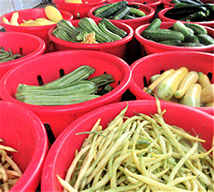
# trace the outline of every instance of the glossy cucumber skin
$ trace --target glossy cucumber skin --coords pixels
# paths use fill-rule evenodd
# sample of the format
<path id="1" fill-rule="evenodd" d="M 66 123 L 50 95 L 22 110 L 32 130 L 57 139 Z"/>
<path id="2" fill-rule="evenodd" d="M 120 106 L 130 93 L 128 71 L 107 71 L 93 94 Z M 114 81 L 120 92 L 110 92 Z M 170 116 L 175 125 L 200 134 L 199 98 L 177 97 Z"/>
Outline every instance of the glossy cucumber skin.
<path id="1" fill-rule="evenodd" d="M 159 42 L 159 41 L 168 40 L 177 40 L 184 41 L 184 35 L 180 32 L 172 30 L 166 29 L 157 29 L 155 30 L 144 30 L 141 34 L 144 38 Z"/>

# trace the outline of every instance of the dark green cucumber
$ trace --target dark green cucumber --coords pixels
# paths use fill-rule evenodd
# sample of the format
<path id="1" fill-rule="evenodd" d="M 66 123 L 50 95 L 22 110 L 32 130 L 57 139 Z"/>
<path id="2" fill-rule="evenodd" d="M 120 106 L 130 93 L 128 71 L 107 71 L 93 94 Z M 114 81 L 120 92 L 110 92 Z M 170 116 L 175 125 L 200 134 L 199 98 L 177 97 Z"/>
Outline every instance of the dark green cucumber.
<path id="1" fill-rule="evenodd" d="M 184 23 L 185 26 L 188 27 L 193 30 L 195 35 L 202 34 L 207 34 L 207 31 L 205 27 L 201 25 L 193 23 Z"/>
<path id="2" fill-rule="evenodd" d="M 146 13 L 143 11 L 139 9 L 133 8 L 135 7 L 130 7 L 130 13 L 134 14 L 135 16 L 140 17 L 146 16 Z"/>
<path id="3" fill-rule="evenodd" d="M 53 81 L 43 85 L 43 86 L 47 88 L 54 87 L 68 86 L 70 84 L 76 81 L 78 81 L 86 79 L 93 73 L 95 72 L 95 69 L 87 65 L 82 65 L 73 71 Z"/>
<path id="4" fill-rule="evenodd" d="M 184 41 L 184 35 L 180 32 L 172 30 L 162 29 L 158 29 L 154 30 L 144 30 L 141 34 L 144 38 L 155 41 L 160 42 L 158 41 L 169 40 L 177 40 Z"/>
<path id="5" fill-rule="evenodd" d="M 130 13 L 130 9 L 132 9 L 127 6 L 126 6 L 122 8 L 115 13 L 112 19 L 116 20 L 120 20 L 124 18 L 124 16 L 128 15 Z"/>
<path id="6" fill-rule="evenodd" d="M 51 89 L 31 90 L 32 91 L 27 90 L 23 90 L 16 93 L 16 96 L 20 96 L 37 95 L 75 95 L 88 94 L 92 94 L 98 91 L 98 88 L 95 83 L 91 81 L 86 80 L 84 81 L 78 81 L 70 84 L 69 86 L 60 88 L 59 87 Z M 41 87 L 40 85 L 39 87 Z"/>
<path id="7" fill-rule="evenodd" d="M 127 36 L 127 32 L 121 29 L 120 29 L 112 23 L 112 22 L 105 18 L 104 18 L 100 21 L 104 23 L 107 29 L 118 35 L 123 38 L 126 36 Z"/>
<path id="8" fill-rule="evenodd" d="M 163 40 L 165 41 L 160 41 L 159 43 L 172 46 L 179 46 L 180 45 L 182 41 L 178 40 Z"/>
<path id="9" fill-rule="evenodd" d="M 158 18 L 157 18 L 153 20 L 146 29 L 147 30 L 152 30 L 159 29 L 159 28 L 161 24 L 161 20 Z"/>
<path id="10" fill-rule="evenodd" d="M 190 42 L 199 44 L 200 42 L 196 35 L 192 34 L 191 34 L 185 38 L 185 42 Z"/>
<path id="11" fill-rule="evenodd" d="M 99 22 L 98 26 L 102 32 L 106 34 L 112 41 L 116 41 L 122 39 L 120 36 L 114 33 L 107 29 L 104 23 L 103 22 Z"/>
<path id="12" fill-rule="evenodd" d="M 18 96 L 17 99 L 18 100 L 23 102 L 26 103 L 35 105 L 48 106 L 66 105 L 80 103 L 94 99 L 100 97 L 99 95 L 78 95 L 60 96 L 43 96 L 45 95 L 39 96 L 33 96 L 29 95 L 31 96 Z"/>
<path id="13" fill-rule="evenodd" d="M 183 42 L 178 46 L 187 47 L 195 47 L 204 46 L 204 45 L 200 43 L 199 44 L 197 43 L 187 42 Z"/>
<path id="14" fill-rule="evenodd" d="M 120 2 L 113 3 L 109 6 L 108 6 L 100 12 L 99 11 L 96 15 L 95 13 L 95 16 L 103 18 L 109 17 L 110 16 L 117 12 L 119 10 L 129 4 L 128 3 L 127 1 L 118 1 Z"/>
<path id="15" fill-rule="evenodd" d="M 214 40 L 210 35 L 206 34 L 198 34 L 197 37 L 199 39 L 200 43 L 206 45 L 210 45 L 214 44 Z"/>

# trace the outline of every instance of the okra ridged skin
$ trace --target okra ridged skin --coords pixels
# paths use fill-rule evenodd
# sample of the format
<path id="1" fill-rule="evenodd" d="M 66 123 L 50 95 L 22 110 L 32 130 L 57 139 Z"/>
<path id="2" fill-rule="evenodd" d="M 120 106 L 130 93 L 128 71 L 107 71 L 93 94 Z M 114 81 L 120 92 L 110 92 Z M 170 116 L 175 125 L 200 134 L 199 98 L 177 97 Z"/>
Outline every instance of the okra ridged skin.
<path id="1" fill-rule="evenodd" d="M 49 106 L 66 105 L 75 104 L 80 103 L 94 99 L 100 97 L 99 95 L 79 95 L 61 96 L 44 96 L 39 95 L 41 96 L 21 96 L 17 97 L 17 100 L 21 101 L 25 103 L 36 105 Z"/>

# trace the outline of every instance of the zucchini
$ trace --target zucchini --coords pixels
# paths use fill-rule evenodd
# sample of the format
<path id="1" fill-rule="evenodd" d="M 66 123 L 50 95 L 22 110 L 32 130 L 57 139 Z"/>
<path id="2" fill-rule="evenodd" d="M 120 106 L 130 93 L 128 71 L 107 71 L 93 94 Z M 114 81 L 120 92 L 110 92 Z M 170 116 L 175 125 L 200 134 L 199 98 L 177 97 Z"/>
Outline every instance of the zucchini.
<path id="1" fill-rule="evenodd" d="M 195 35 L 202 34 L 207 34 L 207 32 L 206 28 L 201 25 L 193 23 L 185 23 L 184 25 L 189 28 L 193 30 Z"/>
<path id="2" fill-rule="evenodd" d="M 154 19 L 146 29 L 146 30 L 150 30 L 159 29 L 159 28 L 161 24 L 161 20 L 159 18 L 155 18 L 157 19 Z"/>
<path id="3" fill-rule="evenodd" d="M 76 41 L 82 41 L 83 39 L 84 33 L 81 32 L 77 30 L 76 29 L 72 24 L 72 23 L 68 21 L 63 19 L 64 20 L 60 20 L 57 24 L 57 27 L 64 31 L 71 37 Z"/>
<path id="4" fill-rule="evenodd" d="M 74 42 L 79 42 L 77 41 L 70 36 L 63 30 L 59 28 L 57 28 L 53 31 L 53 35 L 60 39 L 61 39 L 65 41 Z"/>
<path id="5" fill-rule="evenodd" d="M 86 79 L 93 73 L 95 72 L 95 69 L 87 65 L 83 65 L 79 67 L 78 68 L 71 72 L 66 75 L 62 76 L 62 77 L 55 80 L 49 83 L 42 85 L 47 88 L 55 87 L 59 86 L 57 87 L 67 86 L 72 83 L 76 81 L 78 81 Z"/>
<path id="6" fill-rule="evenodd" d="M 48 96 L 55 95 L 75 95 L 88 94 L 92 94 L 98 91 L 98 87 L 97 86 L 94 82 L 86 80 L 81 80 L 83 81 L 79 81 L 71 83 L 69 86 L 63 87 L 58 87 L 50 89 L 45 89 L 43 86 L 43 89 L 39 90 L 37 89 L 33 90 L 29 90 L 31 91 L 25 89 L 27 85 L 23 86 L 25 87 L 22 86 L 22 91 L 17 91 L 16 95 L 17 97 L 24 96 L 29 96 L 27 95 L 35 96 L 44 95 Z M 37 86 L 40 87 L 42 86 Z"/>
<path id="7" fill-rule="evenodd" d="M 114 81 L 114 79 L 112 75 L 110 74 L 105 74 L 101 75 L 94 77 L 88 80 L 90 81 L 94 83 L 96 83 L 94 84 L 98 87 L 108 84 L 115 82 Z"/>
<path id="8" fill-rule="evenodd" d="M 146 16 L 146 13 L 139 9 L 133 8 L 135 7 L 130 7 L 130 13 L 134 14 L 135 16 L 140 17 Z"/>
<path id="9" fill-rule="evenodd" d="M 161 81 L 157 86 L 155 90 L 155 93 L 160 99 L 168 101 L 169 100 L 172 98 L 179 85 L 182 80 L 186 75 L 188 73 L 188 69 L 185 67 L 180 67 L 180 68 L 171 73 L 171 74 Z"/>
<path id="10" fill-rule="evenodd" d="M 119 20 L 124 19 L 122 18 L 130 13 L 130 9 L 132 9 L 127 6 L 126 6 L 122 8 L 116 12 L 112 19 L 117 20 Z"/>
<path id="11" fill-rule="evenodd" d="M 207 17 L 206 13 L 202 12 L 204 11 L 199 11 L 197 12 L 196 12 L 184 17 L 182 17 L 178 20 L 185 21 L 202 21 L 207 20 L 205 18 Z"/>
<path id="12" fill-rule="evenodd" d="M 207 34 L 198 34 L 197 37 L 199 39 L 200 43 L 206 45 L 210 45 L 214 44 L 214 39 L 210 36 Z"/>
<path id="13" fill-rule="evenodd" d="M 120 29 L 112 23 L 112 22 L 105 18 L 104 18 L 100 21 L 103 22 L 105 24 L 106 28 L 114 33 L 119 35 L 120 37 L 124 38 L 127 34 L 127 32 L 121 29 Z"/>
<path id="14" fill-rule="evenodd" d="M 106 35 L 106 34 L 101 31 L 96 23 L 93 19 L 88 17 L 85 17 L 81 19 L 78 24 L 79 24 L 79 27 L 83 29 L 87 32 L 89 33 L 94 32 L 95 32 L 95 36 L 96 40 L 100 43 L 106 42 L 110 42 L 112 40 L 107 36 Z"/>
<path id="15" fill-rule="evenodd" d="M 144 30 L 141 34 L 144 38 L 159 42 L 159 41 L 168 40 L 177 40 L 184 41 L 184 35 L 180 32 L 172 30 L 164 29 L 157 29 L 155 30 Z"/>
<path id="16" fill-rule="evenodd" d="M 194 107 L 200 107 L 200 102 L 201 92 L 202 88 L 201 88 L 200 84 L 196 83 L 192 85 L 188 88 L 188 89 L 185 95 L 183 95 L 185 96 L 181 98 L 180 103 L 186 105 Z"/>
<path id="17" fill-rule="evenodd" d="M 100 7 L 95 10 L 94 9 L 93 15 L 96 15 L 106 10 L 107 8 L 108 7 L 112 5 L 114 3 L 111 3 L 104 5 Z"/>
<path id="18" fill-rule="evenodd" d="M 112 41 L 116 41 L 122 39 L 120 36 L 114 33 L 107 29 L 104 23 L 102 22 L 101 21 L 98 25 L 98 26 L 102 32 L 106 34 Z"/>
<path id="19" fill-rule="evenodd" d="M 198 81 L 201 86 L 202 86 L 202 89 L 207 86 L 211 84 L 211 82 L 207 75 L 202 72 L 200 72 L 198 73 L 199 77 L 199 80 Z"/>
<path id="20" fill-rule="evenodd" d="M 65 105 L 74 104 L 83 102 L 87 101 L 100 97 L 99 95 L 78 95 L 54 96 L 44 96 L 46 95 L 38 96 L 34 96 L 28 95 L 30 96 L 17 96 L 17 100 L 21 101 L 25 103 L 36 105 L 45 105 L 50 106 Z"/>
<path id="21" fill-rule="evenodd" d="M 119 10 L 129 4 L 128 3 L 127 1 L 118 1 L 120 2 L 113 3 L 109 6 L 108 6 L 102 10 L 95 14 L 94 15 L 98 17 L 105 18 L 110 16 L 117 12 Z"/>

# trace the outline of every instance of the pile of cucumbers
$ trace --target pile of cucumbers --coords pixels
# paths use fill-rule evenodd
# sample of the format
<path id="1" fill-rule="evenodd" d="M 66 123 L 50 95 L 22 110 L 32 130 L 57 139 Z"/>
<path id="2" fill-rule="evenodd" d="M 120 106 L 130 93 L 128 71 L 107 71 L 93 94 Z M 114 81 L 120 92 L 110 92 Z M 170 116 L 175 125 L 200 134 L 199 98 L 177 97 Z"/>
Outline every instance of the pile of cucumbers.
<path id="1" fill-rule="evenodd" d="M 141 17 L 146 16 L 146 13 L 143 11 L 138 8 L 140 8 L 139 5 L 129 5 L 127 1 L 121 1 L 114 3 L 110 3 L 102 6 L 93 11 L 93 15 L 94 15 L 101 18 L 106 18 L 115 20 L 128 19 L 133 19 Z"/>
<path id="2" fill-rule="evenodd" d="M 104 18 L 97 24 L 96 23 L 93 19 L 88 17 L 85 17 L 79 20 L 78 27 L 74 27 L 71 22 L 70 22 L 66 20 L 62 20 L 57 23 L 57 28 L 53 31 L 53 35 L 63 40 L 71 42 L 82 43 L 89 43 L 91 42 L 84 42 L 85 37 L 89 36 L 87 35 L 93 33 L 94 33 L 94 41 L 92 42 L 91 43 L 100 43 L 111 42 L 122 39 L 123 38 L 127 36 L 127 32 L 121 29 L 120 29 L 110 21 L 109 20 Z"/>
<path id="3" fill-rule="evenodd" d="M 114 77 L 110 74 L 105 74 L 101 75 L 88 79 L 95 71 L 94 68 L 87 65 L 83 65 L 69 73 L 55 80 L 43 85 L 39 86 L 20 84 L 17 88 L 16 99 L 25 103 L 36 105 L 54 106 L 61 105 L 65 105 L 79 103 L 94 99 L 99 97 L 113 90 L 113 87 L 109 84 L 114 82 Z"/>
<path id="4" fill-rule="evenodd" d="M 214 4 L 205 4 L 199 0 L 174 0 L 170 3 L 175 3 L 174 7 L 173 8 L 168 10 L 165 14 L 165 17 L 167 17 L 171 19 L 185 21 L 196 22 L 209 21 L 213 20 L 214 16 Z"/>
<path id="5" fill-rule="evenodd" d="M 146 39 L 154 41 L 158 43 L 174 46 L 190 47 L 194 47 L 205 46 L 214 44 L 214 39 L 207 32 L 206 28 L 201 25 L 193 23 L 183 23 L 180 21 L 175 22 L 172 26 L 167 29 L 160 29 L 161 21 L 159 18 L 154 19 L 150 24 L 141 34 Z"/>

